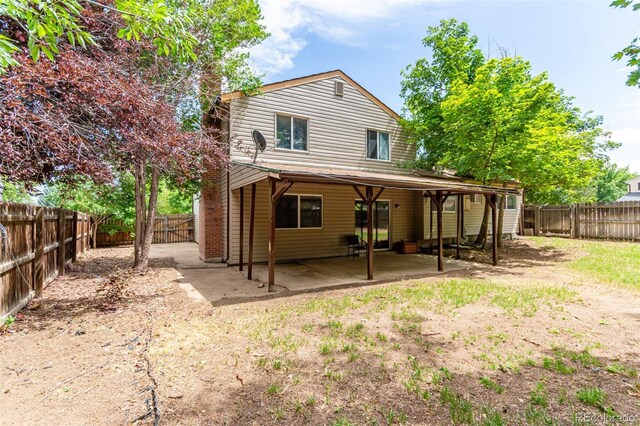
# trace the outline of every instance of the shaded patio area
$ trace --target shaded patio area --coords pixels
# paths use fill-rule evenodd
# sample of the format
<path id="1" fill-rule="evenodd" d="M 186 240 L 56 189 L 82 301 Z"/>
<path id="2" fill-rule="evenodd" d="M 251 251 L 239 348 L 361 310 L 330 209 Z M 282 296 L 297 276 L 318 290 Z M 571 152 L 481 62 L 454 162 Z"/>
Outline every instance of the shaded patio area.
<path id="1" fill-rule="evenodd" d="M 176 267 L 182 275 L 181 285 L 193 298 L 201 298 L 214 303 L 220 303 L 249 300 L 256 298 L 279 296 L 304 292 L 321 291 L 325 289 L 425 277 L 439 275 L 436 256 L 421 254 L 398 254 L 388 251 L 374 253 L 376 280 L 367 280 L 367 257 L 341 257 L 295 261 L 279 263 L 276 269 L 276 277 L 275 294 L 267 292 L 269 273 L 268 264 L 254 264 L 253 281 L 247 280 L 246 271 L 240 272 L 237 267 L 212 267 L 198 259 L 198 246 L 194 243 L 180 243 L 182 244 L 154 245 L 151 257 L 172 257 L 176 262 Z M 446 272 L 485 267 L 486 265 L 453 259 L 445 258 Z"/>

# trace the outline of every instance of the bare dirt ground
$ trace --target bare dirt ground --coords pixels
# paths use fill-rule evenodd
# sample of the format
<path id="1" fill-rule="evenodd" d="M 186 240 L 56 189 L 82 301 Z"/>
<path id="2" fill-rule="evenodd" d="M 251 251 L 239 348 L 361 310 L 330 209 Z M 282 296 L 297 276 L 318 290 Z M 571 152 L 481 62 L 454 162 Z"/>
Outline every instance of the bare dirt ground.
<path id="1" fill-rule="evenodd" d="M 595 424 L 614 423 L 640 424 L 640 331 L 640 290 L 605 283 L 569 266 L 585 254 L 580 247 L 555 249 L 529 240 L 506 242 L 501 267 L 444 276 L 219 307 L 189 299 L 176 284 L 178 274 L 170 261 L 155 261 L 147 275 L 130 274 L 131 248 L 100 249 L 89 252 L 67 275 L 51 283 L 42 299 L 31 303 L 0 337 L 0 424 L 154 424 L 206 425 L 325 424 L 333 425 L 406 424 L 579 424 L 591 419 Z M 490 253 L 464 252 L 464 256 L 479 261 L 487 260 Z"/>

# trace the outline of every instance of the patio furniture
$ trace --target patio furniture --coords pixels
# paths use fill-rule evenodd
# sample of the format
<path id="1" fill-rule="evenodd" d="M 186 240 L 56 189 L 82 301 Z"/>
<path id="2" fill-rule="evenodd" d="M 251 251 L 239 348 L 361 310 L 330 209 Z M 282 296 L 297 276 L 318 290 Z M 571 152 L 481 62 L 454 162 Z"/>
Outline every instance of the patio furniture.
<path id="1" fill-rule="evenodd" d="M 365 242 L 357 235 L 346 235 L 346 240 L 348 248 L 348 256 L 354 257 L 359 256 L 360 250 L 366 250 L 367 247 Z"/>

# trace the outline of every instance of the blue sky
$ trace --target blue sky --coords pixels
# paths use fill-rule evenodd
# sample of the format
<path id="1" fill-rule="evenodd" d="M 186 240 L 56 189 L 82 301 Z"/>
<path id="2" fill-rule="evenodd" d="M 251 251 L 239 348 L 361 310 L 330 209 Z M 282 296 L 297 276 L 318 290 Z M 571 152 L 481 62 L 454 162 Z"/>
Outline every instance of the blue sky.
<path id="1" fill-rule="evenodd" d="M 625 87 L 626 71 L 622 62 L 611 62 L 611 55 L 629 43 L 632 38 L 640 34 L 640 12 L 610 8 L 608 1 L 472 1 L 397 0 L 261 0 L 265 23 L 272 37 L 252 52 L 255 67 L 265 74 L 265 81 L 270 82 L 340 68 L 396 111 L 401 112 L 402 100 L 399 95 L 402 69 L 430 52 L 421 43 L 428 26 L 437 25 L 441 19 L 455 18 L 468 23 L 471 29 L 480 39 L 480 47 L 495 56 L 497 44 L 529 60 L 536 72 L 547 71 L 551 80 L 568 94 L 575 97 L 575 103 L 585 111 L 591 110 L 604 117 L 604 125 L 622 145 L 609 155 L 614 162 L 640 174 L 640 89 Z"/>

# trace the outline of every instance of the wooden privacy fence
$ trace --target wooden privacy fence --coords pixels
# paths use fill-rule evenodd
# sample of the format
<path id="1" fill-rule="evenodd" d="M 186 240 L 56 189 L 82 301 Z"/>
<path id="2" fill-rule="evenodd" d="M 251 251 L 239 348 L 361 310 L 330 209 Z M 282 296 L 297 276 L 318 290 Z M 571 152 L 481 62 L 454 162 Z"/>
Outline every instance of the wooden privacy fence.
<path id="1" fill-rule="evenodd" d="M 41 296 L 44 288 L 59 275 L 64 275 L 65 264 L 76 260 L 78 254 L 84 252 L 89 248 L 90 220 L 89 215 L 63 209 L 40 207 L 22 204 L 0 203 L 0 318 L 13 315 L 29 302 L 34 295 Z"/>
<path id="2" fill-rule="evenodd" d="M 558 235 L 572 238 L 605 239 L 636 241 L 640 241 L 640 202 L 636 201 L 622 201 L 624 202 L 562 205 L 548 206 L 536 206 L 528 205 L 524 207 L 524 224 L 525 234 L 540 235 Z"/>
<path id="3" fill-rule="evenodd" d="M 167 243 L 190 242 L 194 241 L 194 214 L 175 214 L 173 215 L 160 215 L 156 217 L 154 226 L 153 243 Z M 128 244 L 133 244 L 134 238 L 133 231 L 122 221 L 112 220 L 108 220 L 99 225 L 96 237 L 96 242 L 98 247 L 104 246 Z"/>

